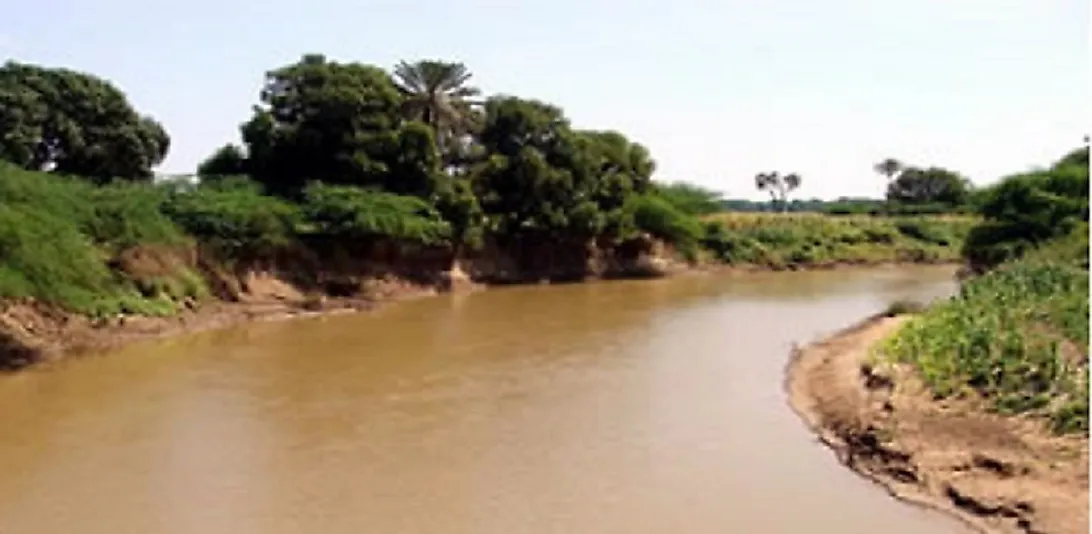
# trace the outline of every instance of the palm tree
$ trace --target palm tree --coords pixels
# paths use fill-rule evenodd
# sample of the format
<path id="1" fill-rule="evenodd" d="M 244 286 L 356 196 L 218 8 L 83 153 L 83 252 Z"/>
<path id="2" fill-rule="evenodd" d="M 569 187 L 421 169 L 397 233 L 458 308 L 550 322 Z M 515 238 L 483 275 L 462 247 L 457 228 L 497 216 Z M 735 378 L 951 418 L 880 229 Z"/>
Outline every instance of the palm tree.
<path id="1" fill-rule="evenodd" d="M 430 60 L 421 60 L 413 63 L 402 61 L 394 68 L 393 76 L 398 87 L 406 98 L 404 111 L 409 119 L 422 121 L 434 129 L 441 154 L 447 155 L 448 142 L 472 131 L 478 118 L 472 107 L 480 102 L 470 100 L 481 94 L 479 89 L 466 85 L 472 76 L 464 64 Z"/>
<path id="2" fill-rule="evenodd" d="M 760 173 L 755 176 L 755 183 L 758 190 L 768 192 L 771 196 L 771 202 L 775 205 L 780 204 L 783 211 L 787 211 L 788 207 L 787 200 L 789 193 L 799 187 L 802 181 L 801 177 L 795 173 L 791 173 L 783 176 L 776 172 Z"/>

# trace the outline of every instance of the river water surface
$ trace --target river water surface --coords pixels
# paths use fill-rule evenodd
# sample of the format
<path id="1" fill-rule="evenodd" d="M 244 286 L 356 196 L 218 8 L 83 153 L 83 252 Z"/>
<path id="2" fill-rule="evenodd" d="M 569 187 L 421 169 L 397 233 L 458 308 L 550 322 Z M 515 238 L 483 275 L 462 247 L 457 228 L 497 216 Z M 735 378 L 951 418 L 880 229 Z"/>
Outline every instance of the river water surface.
<path id="1" fill-rule="evenodd" d="M 955 288 L 952 269 L 926 268 L 686 277 L 665 280 L 501 289 L 469 295 L 438 297 L 389 306 L 375 313 L 261 324 L 138 345 L 110 354 L 0 378 L 0 534 L 493 533 L 635 534 L 782 533 L 936 534 L 966 532 L 953 521 L 897 502 L 839 465 L 787 407 L 782 389 L 783 369 L 792 346 L 849 325 L 901 298 L 924 300 L 948 294 Z"/>

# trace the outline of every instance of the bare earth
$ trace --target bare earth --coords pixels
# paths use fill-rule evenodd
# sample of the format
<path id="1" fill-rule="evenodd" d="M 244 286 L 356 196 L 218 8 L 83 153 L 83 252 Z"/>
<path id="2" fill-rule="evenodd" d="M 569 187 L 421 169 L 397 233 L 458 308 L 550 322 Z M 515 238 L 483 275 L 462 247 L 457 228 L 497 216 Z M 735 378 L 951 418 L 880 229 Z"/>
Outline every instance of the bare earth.
<path id="1" fill-rule="evenodd" d="M 1023 418 L 995 416 L 964 402 L 935 402 L 909 369 L 896 368 L 879 375 L 867 362 L 870 347 L 891 334 L 907 318 L 878 316 L 846 329 L 826 339 L 794 351 L 787 372 L 786 388 L 792 408 L 846 466 L 886 488 L 896 498 L 948 512 L 980 531 L 990 533 L 1086 534 L 1089 530 L 1088 436 L 1056 438 L 1038 422 Z"/>

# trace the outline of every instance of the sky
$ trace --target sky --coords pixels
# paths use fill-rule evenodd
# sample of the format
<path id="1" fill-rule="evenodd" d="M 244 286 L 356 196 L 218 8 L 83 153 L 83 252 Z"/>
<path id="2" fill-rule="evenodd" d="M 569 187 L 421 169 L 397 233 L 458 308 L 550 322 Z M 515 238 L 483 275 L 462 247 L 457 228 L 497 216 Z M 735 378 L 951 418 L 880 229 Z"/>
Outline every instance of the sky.
<path id="1" fill-rule="evenodd" d="M 795 172 L 803 176 L 799 197 L 881 196 L 885 181 L 871 170 L 874 163 L 889 156 L 916 165 L 939 165 L 959 171 L 980 185 L 1054 160 L 1078 144 L 1090 128 L 1089 0 L 678 0 L 638 2 L 619 0 L 554 0 L 547 2 L 487 0 L 311 0 L 195 0 L 164 2 L 153 0 L 41 0 L 11 3 L 0 20 L 0 58 L 70 68 L 108 78 L 126 92 L 136 109 L 163 122 L 173 142 L 159 173 L 188 173 L 218 146 L 239 140 L 238 128 L 256 103 L 265 72 L 312 54 L 390 67 L 400 60 L 437 59 L 463 62 L 474 72 L 473 82 L 487 94 L 503 93 L 546 100 L 563 108 L 576 128 L 616 129 L 649 148 L 657 162 L 656 179 L 692 181 L 736 198 L 765 198 L 754 189 L 754 174 L 765 171 Z"/>

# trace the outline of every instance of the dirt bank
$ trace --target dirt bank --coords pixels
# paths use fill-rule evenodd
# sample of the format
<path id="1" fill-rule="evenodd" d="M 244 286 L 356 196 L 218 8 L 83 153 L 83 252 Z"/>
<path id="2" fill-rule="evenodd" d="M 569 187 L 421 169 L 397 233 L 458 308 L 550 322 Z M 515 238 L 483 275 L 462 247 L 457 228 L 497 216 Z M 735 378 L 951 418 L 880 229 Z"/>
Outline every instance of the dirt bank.
<path id="1" fill-rule="evenodd" d="M 994 416 L 965 402 L 934 401 L 908 368 L 895 368 L 881 376 L 867 362 L 870 347 L 892 333 L 907 318 L 877 316 L 794 352 L 786 373 L 786 388 L 792 408 L 846 466 L 882 486 L 899 499 L 948 512 L 984 533 L 1085 534 L 1089 529 L 1088 439 L 1055 437 L 1035 421 L 1022 418 Z"/>
<path id="2" fill-rule="evenodd" d="M 138 248 L 122 252 L 114 263 L 119 276 L 139 282 L 151 282 L 185 271 L 199 273 L 210 294 L 201 299 L 186 297 L 175 301 L 181 311 L 166 318 L 127 314 L 95 319 L 27 299 L 0 300 L 0 370 L 14 370 L 72 355 L 96 351 L 138 340 L 225 327 L 247 321 L 282 319 L 320 314 L 370 310 L 384 303 L 452 291 L 473 291 L 492 285 L 620 278 L 644 278 L 666 276 L 689 269 L 668 246 L 648 237 L 617 247 L 529 247 L 511 252 L 492 247 L 454 259 L 448 250 L 408 247 L 380 241 L 358 251 L 323 243 L 312 243 L 245 266 L 227 263 L 199 249 L 182 250 Z"/>

